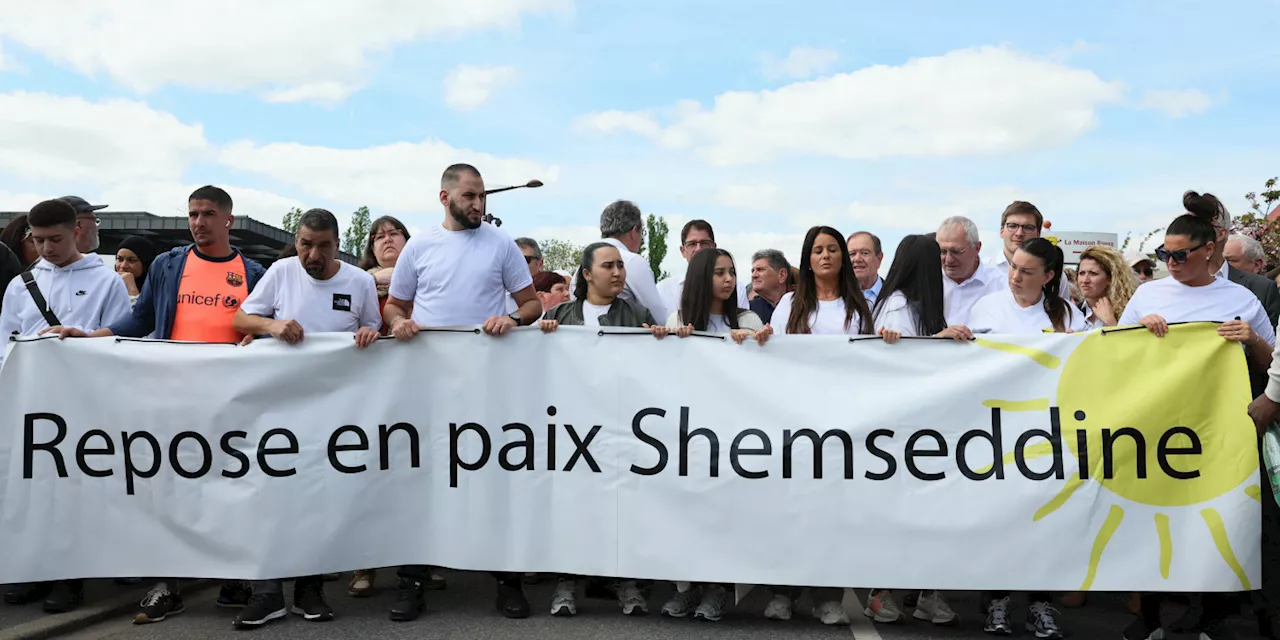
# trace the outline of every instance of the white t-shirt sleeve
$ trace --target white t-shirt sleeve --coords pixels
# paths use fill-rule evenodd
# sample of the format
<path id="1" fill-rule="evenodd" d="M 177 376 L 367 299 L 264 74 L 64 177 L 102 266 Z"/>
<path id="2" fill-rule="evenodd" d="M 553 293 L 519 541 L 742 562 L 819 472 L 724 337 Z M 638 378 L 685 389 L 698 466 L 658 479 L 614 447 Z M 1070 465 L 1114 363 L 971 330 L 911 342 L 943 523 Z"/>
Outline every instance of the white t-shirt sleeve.
<path id="1" fill-rule="evenodd" d="M 975 333 L 993 333 L 998 325 L 998 319 L 995 310 L 996 294 L 988 294 L 976 302 L 971 309 L 967 321 L 968 328 Z"/>
<path id="2" fill-rule="evenodd" d="M 371 274 L 357 270 L 356 275 L 360 276 L 360 288 L 359 292 L 360 302 L 360 311 L 359 326 L 379 330 L 382 325 L 382 317 L 380 312 L 375 278 Z"/>
<path id="3" fill-rule="evenodd" d="M 512 241 L 508 240 L 504 243 L 509 246 L 502 252 L 502 277 L 504 286 L 508 293 L 514 293 L 525 289 L 533 284 L 528 264 L 518 246 Z"/>
<path id="4" fill-rule="evenodd" d="M 1141 310 L 1143 306 L 1145 297 L 1144 293 L 1151 290 L 1140 287 L 1134 293 L 1125 307 L 1125 309 L 1117 321 L 1117 326 L 1128 326 L 1137 325 L 1141 319 Z"/>
<path id="5" fill-rule="evenodd" d="M 247 298 L 241 305 L 240 310 L 247 314 L 270 318 L 274 318 L 277 307 L 277 293 L 282 270 L 287 267 L 288 259 L 275 262 L 267 270 Z"/>
<path id="6" fill-rule="evenodd" d="M 626 283 L 631 289 L 638 304 L 648 309 L 655 319 L 666 317 L 676 309 L 668 309 L 659 292 L 651 269 L 643 256 L 636 255 L 627 266 Z"/>
<path id="7" fill-rule="evenodd" d="M 918 324 L 914 310 L 907 303 L 905 297 L 899 292 L 894 292 L 884 303 L 874 321 L 874 329 L 877 333 L 882 329 L 886 329 L 900 333 L 902 336 L 911 337 L 918 336 Z"/>
<path id="8" fill-rule="evenodd" d="M 1262 338 L 1269 344 L 1274 346 L 1276 342 L 1276 337 L 1275 328 L 1271 324 L 1264 308 L 1255 298 L 1250 306 L 1251 310 L 1250 316 L 1246 318 L 1242 316 L 1242 320 L 1247 320 L 1250 324 L 1254 332 Z"/>
<path id="9" fill-rule="evenodd" d="M 787 327 L 791 313 L 793 293 L 788 292 L 783 296 L 775 307 L 770 323 L 775 333 L 783 334 L 787 333 Z"/>
<path id="10" fill-rule="evenodd" d="M 392 278 L 388 291 L 389 296 L 404 301 L 414 301 L 417 293 L 417 270 L 418 254 L 421 243 L 415 242 L 411 239 L 402 250 L 393 271 Z"/>

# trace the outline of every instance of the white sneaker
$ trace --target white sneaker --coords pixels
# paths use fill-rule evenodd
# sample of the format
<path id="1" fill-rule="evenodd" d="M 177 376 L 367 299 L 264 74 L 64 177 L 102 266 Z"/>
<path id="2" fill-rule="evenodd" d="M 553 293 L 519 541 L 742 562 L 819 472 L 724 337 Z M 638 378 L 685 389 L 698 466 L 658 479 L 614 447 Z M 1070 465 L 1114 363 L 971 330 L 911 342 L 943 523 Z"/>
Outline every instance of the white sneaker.
<path id="1" fill-rule="evenodd" d="M 958 624 L 958 615 L 954 613 L 945 599 L 939 591 L 932 591 L 928 592 L 921 592 L 913 617 L 918 620 L 928 621 L 935 625 L 946 626 Z"/>
<path id="2" fill-rule="evenodd" d="M 764 616 L 768 619 L 772 620 L 787 621 L 791 619 L 792 615 L 792 599 L 788 596 L 779 594 L 774 596 L 765 609 Z"/>
<path id="3" fill-rule="evenodd" d="M 690 614 L 698 604 L 700 600 L 699 588 L 691 587 L 683 592 L 677 590 L 664 605 L 661 612 L 664 615 L 675 618 L 683 618 Z"/>
<path id="4" fill-rule="evenodd" d="M 617 599 L 624 615 L 643 615 L 648 613 L 647 603 L 643 596 L 634 579 L 618 583 L 617 592 Z"/>
<path id="5" fill-rule="evenodd" d="M 873 590 L 869 594 L 870 598 L 864 610 L 864 615 L 879 623 L 896 623 L 902 620 L 901 610 L 893 595 L 891 590 Z"/>
<path id="6" fill-rule="evenodd" d="M 840 601 L 829 601 L 821 604 L 814 609 L 813 613 L 814 617 L 819 619 L 824 625 L 846 625 L 850 624 L 850 620 Z"/>
<path id="7" fill-rule="evenodd" d="M 728 599 L 727 590 L 721 585 L 709 585 L 704 590 L 701 602 L 697 608 L 694 616 L 695 620 L 704 620 L 714 622 L 718 621 L 722 618 Z"/>
<path id="8" fill-rule="evenodd" d="M 551 616 L 570 617 L 576 615 L 576 583 L 574 580 L 561 578 L 558 582 L 553 597 L 551 605 Z"/>

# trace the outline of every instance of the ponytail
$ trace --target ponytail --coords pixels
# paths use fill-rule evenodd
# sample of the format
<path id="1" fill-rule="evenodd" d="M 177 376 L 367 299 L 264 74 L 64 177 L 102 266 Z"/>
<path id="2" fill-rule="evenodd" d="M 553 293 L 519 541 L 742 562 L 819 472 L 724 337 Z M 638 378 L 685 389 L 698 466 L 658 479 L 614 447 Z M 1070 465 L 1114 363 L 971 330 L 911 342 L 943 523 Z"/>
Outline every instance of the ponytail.
<path id="1" fill-rule="evenodd" d="M 1055 332 L 1063 332 L 1067 330 L 1071 312 L 1070 306 L 1063 297 L 1059 287 L 1064 265 L 1064 258 L 1062 250 L 1051 242 L 1042 238 L 1032 238 L 1023 242 L 1019 249 L 1028 254 L 1036 257 L 1042 261 L 1047 272 L 1052 272 L 1053 276 L 1045 283 L 1042 290 L 1044 310 L 1051 320 Z"/>

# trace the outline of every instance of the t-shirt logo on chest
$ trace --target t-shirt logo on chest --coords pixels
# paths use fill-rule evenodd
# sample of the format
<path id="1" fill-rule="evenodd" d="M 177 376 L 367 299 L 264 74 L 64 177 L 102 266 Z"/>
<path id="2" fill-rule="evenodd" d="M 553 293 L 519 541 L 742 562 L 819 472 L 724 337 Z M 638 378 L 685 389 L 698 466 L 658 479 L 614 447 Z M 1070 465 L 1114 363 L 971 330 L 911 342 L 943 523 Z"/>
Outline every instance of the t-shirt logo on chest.
<path id="1" fill-rule="evenodd" d="M 237 297 L 229 295 L 223 299 L 223 304 L 226 308 L 233 309 L 238 308 L 241 300 Z"/>
<path id="2" fill-rule="evenodd" d="M 332 309 L 336 311 L 343 311 L 347 312 L 351 311 L 352 305 L 352 296 L 349 294 L 333 293 Z"/>
<path id="3" fill-rule="evenodd" d="M 242 274 L 232 271 L 227 272 L 226 281 L 230 286 L 237 287 L 242 286 L 244 282 L 244 278 Z"/>

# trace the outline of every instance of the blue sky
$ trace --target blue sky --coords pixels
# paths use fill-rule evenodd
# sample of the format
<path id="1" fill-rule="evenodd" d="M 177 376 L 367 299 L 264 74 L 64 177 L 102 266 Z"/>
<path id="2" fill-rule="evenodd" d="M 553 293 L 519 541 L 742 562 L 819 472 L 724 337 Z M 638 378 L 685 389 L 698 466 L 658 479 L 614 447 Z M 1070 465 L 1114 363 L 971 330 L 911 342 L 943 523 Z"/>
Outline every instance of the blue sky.
<path id="1" fill-rule="evenodd" d="M 1060 231 L 1146 231 L 1172 219 L 1185 189 L 1215 192 L 1240 214 L 1246 193 L 1280 172 L 1280 89 L 1272 79 L 1280 70 L 1280 1 L 1201 3 L 1184 2 L 774 2 L 519 0 L 325 2 L 323 14 L 303 0 L 109 3 L 70 1 L 10 5 L 0 18 L 0 209 L 25 209 L 44 197 L 73 192 L 120 209 L 179 214 L 192 187 L 209 182 L 229 187 L 241 214 L 276 224 L 289 206 L 323 206 L 343 215 L 361 205 L 402 217 L 412 229 L 439 222 L 438 174 L 451 161 L 473 161 L 492 185 L 543 179 L 545 188 L 495 196 L 489 206 L 512 234 L 590 241 L 602 206 L 624 197 L 677 226 L 692 217 L 711 220 L 723 245 L 742 259 L 755 248 L 776 247 L 795 259 L 804 230 L 816 223 L 879 232 L 889 249 L 906 233 L 931 231 L 946 215 L 969 215 L 983 228 L 986 254 L 995 250 L 999 212 L 1013 199 L 1033 200 Z M 667 269 L 682 268 L 674 250 Z"/>

